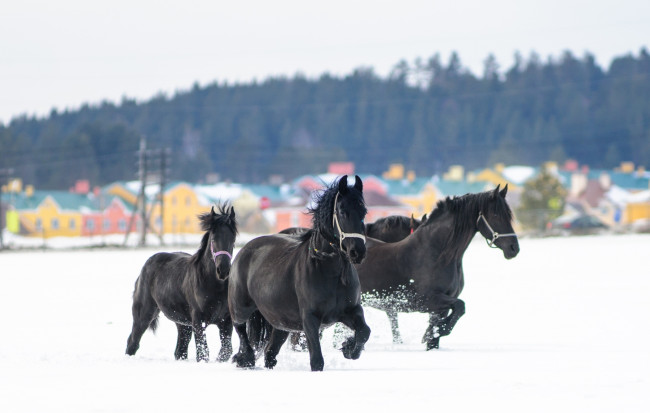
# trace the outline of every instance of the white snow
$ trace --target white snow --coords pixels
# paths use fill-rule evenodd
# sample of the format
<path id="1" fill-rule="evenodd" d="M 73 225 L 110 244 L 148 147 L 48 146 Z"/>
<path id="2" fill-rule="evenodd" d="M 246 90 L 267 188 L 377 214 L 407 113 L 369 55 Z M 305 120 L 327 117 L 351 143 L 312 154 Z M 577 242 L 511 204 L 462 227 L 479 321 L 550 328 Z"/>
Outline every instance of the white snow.
<path id="1" fill-rule="evenodd" d="M 196 363 L 194 344 L 190 344 L 190 360 L 178 362 L 172 358 L 176 340 L 176 326 L 162 316 L 157 334 L 145 333 L 137 356 L 127 357 L 124 352 L 131 325 L 131 297 L 134 283 L 144 261 L 157 250 L 41 251 L 0 253 L 0 313 L 3 321 L 0 345 L 0 412 L 137 412 L 242 411 L 285 412 L 289 411 L 458 412 L 647 412 L 650 405 L 650 359 L 648 321 L 650 314 L 650 273 L 648 266 L 649 235 L 612 235 L 568 238 L 520 239 L 521 254 L 507 262 L 499 250 L 491 250 L 478 235 L 464 257 L 466 280 L 463 295 L 468 310 L 450 336 L 441 338 L 441 350 L 425 352 L 420 340 L 427 324 L 426 314 L 399 314 L 403 344 L 392 345 L 388 318 L 378 310 L 366 309 L 366 318 L 373 332 L 359 361 L 347 360 L 331 346 L 331 328 L 323 336 L 325 372 L 310 373 L 308 354 L 282 349 L 275 370 L 265 370 L 260 359 L 255 370 L 240 370 L 230 363 Z M 207 331 L 212 361 L 218 355 L 219 344 L 217 327 L 209 326 Z"/>

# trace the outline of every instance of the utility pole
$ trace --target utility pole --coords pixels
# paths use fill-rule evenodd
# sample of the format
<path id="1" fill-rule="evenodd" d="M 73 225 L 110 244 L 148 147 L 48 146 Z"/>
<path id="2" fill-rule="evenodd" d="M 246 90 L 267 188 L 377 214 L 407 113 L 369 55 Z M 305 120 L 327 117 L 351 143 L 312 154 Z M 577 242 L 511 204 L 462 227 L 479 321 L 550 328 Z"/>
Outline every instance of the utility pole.
<path id="1" fill-rule="evenodd" d="M 164 192 L 167 181 L 167 157 L 171 154 L 171 150 L 169 148 L 160 149 L 160 180 L 159 182 L 160 186 L 159 191 L 160 213 L 160 228 L 159 237 L 162 246 L 164 243 L 164 201 Z"/>
<path id="2" fill-rule="evenodd" d="M 140 186 L 135 204 L 135 208 L 132 214 L 125 234 L 124 245 L 126 246 L 129 236 L 138 215 L 140 215 L 142 223 L 141 224 L 141 237 L 138 245 L 144 245 L 146 241 L 146 199 L 145 195 L 146 177 L 146 138 L 141 135 L 139 150 L 137 151 L 138 159 L 138 181 L 140 182 Z"/>
<path id="3" fill-rule="evenodd" d="M 142 246 L 146 245 L 147 221 L 146 196 L 145 187 L 146 189 L 147 166 L 146 139 L 143 135 L 140 140 L 139 161 L 139 167 L 138 169 L 140 185 L 140 189 L 138 198 L 140 201 L 139 209 L 141 221 L 141 231 L 139 245 Z"/>
<path id="4" fill-rule="evenodd" d="M 163 244 L 164 227 L 164 192 L 167 181 L 168 169 L 169 162 L 168 158 L 171 154 L 170 148 L 160 149 L 148 150 L 145 137 L 143 136 L 140 141 L 140 147 L 138 151 L 138 179 L 140 186 L 137 197 L 134 210 L 129 223 L 125 237 L 124 245 L 127 244 L 128 237 L 133 227 L 135 220 L 139 217 L 141 222 L 140 233 L 139 246 L 146 246 L 146 238 L 147 232 L 150 228 L 149 221 L 153 215 L 156 204 L 160 204 L 160 227 L 158 235 L 160 239 L 161 244 Z M 159 184 L 159 192 L 156 200 L 147 208 L 146 184 L 150 182 Z M 160 168 L 159 172 L 155 168 Z"/>
<path id="5" fill-rule="evenodd" d="M 12 176 L 14 172 L 12 168 L 2 168 L 0 171 L 0 250 L 4 249 L 3 229 L 6 225 L 6 214 L 3 207 L 2 200 L 2 193 L 1 188 L 4 184 L 8 185 L 10 177 Z"/>

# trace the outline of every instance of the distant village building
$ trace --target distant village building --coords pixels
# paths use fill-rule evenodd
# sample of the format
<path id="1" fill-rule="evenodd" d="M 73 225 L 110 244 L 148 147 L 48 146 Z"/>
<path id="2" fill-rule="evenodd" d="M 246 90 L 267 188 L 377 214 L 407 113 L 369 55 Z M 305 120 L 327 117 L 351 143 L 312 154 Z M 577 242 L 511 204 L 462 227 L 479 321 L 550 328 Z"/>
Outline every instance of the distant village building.
<path id="1" fill-rule="evenodd" d="M 145 187 L 148 227 L 157 234 L 192 234 L 201 232 L 196 216 L 209 210 L 213 205 L 228 202 L 234 206 L 242 232 L 261 233 L 277 232 L 288 227 L 310 227 L 311 219 L 308 210 L 314 192 L 323 189 L 344 174 L 354 176 L 354 163 L 345 162 L 330 165 L 327 173 L 319 175 L 305 175 L 289 183 L 262 185 L 217 182 L 205 186 L 178 181 L 166 184 L 161 200 L 160 187 L 155 185 Z M 142 225 L 136 206 L 141 184 L 137 181 L 113 183 L 102 188 L 91 188 L 89 181 L 80 180 L 67 191 L 45 191 L 22 185 L 20 179 L 3 186 L 0 200 L 2 207 L 2 227 L 5 231 L 26 236 L 47 238 L 62 236 L 93 236 L 136 232 Z M 466 172 L 462 166 L 453 166 L 441 176 L 419 177 L 399 164 L 392 164 L 382 177 L 361 173 L 368 212 L 366 223 L 389 215 L 420 216 L 430 213 L 441 199 L 494 189 L 498 185 L 509 184 L 508 203 L 515 210 L 526 181 L 535 177 L 542 168 L 502 165 Z M 566 214 L 592 214 L 610 225 L 632 225 L 650 221 L 650 173 L 627 162 L 614 170 L 594 170 L 574 162 L 566 162 L 561 168 L 554 164 L 548 164 L 568 191 Z"/>

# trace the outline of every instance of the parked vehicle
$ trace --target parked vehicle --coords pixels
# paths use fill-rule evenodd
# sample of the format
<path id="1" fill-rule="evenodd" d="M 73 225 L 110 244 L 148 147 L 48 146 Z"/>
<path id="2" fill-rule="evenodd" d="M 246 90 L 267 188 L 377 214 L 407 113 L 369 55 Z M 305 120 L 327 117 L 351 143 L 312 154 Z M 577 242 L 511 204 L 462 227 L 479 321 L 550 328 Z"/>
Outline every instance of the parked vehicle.
<path id="1" fill-rule="evenodd" d="M 552 235 L 576 235 L 595 234 L 602 233 L 609 229 L 609 227 L 597 218 L 591 215 L 577 215 L 573 216 L 566 216 L 560 217 L 548 223 L 547 228 Z"/>

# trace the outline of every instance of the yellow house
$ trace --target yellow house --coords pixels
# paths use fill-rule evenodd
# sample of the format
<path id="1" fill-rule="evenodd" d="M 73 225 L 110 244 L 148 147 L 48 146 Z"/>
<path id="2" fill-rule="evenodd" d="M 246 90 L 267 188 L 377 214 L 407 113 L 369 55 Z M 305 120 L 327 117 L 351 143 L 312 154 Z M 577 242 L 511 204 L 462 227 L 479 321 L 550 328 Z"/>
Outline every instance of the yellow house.
<path id="1" fill-rule="evenodd" d="M 633 223 L 639 220 L 645 220 L 650 219 L 650 201 L 645 202 L 636 202 L 627 204 L 625 212 L 625 222 L 629 223 Z"/>
<path id="2" fill-rule="evenodd" d="M 197 216 L 203 213 L 210 211 L 210 204 L 201 199 L 197 193 L 191 185 L 186 183 L 181 182 L 169 185 L 163 196 L 164 206 L 163 216 L 161 220 L 160 204 L 156 203 L 153 208 L 150 220 L 152 227 L 159 231 L 162 222 L 163 233 L 202 233 Z"/>
<path id="3" fill-rule="evenodd" d="M 149 226 L 153 232 L 159 233 L 162 227 L 163 232 L 167 234 L 202 233 L 198 217 L 202 213 L 209 212 L 212 206 L 220 202 L 230 201 L 239 210 L 237 203 L 248 206 L 253 200 L 241 196 L 241 186 L 234 184 L 229 185 L 223 184 L 210 186 L 210 188 L 219 188 L 218 195 L 210 196 L 210 191 L 205 191 L 205 187 L 195 186 L 185 182 L 174 182 L 166 185 L 163 197 L 163 209 L 161 218 L 161 210 L 159 189 L 158 185 L 148 185 L 145 189 L 149 219 Z M 117 196 L 132 206 L 136 205 L 140 184 L 136 181 L 129 182 L 118 182 L 110 185 L 104 189 L 109 194 Z M 259 200 L 254 200 L 254 204 L 259 205 Z M 237 202 L 232 202 L 234 197 L 237 197 Z M 228 186 L 231 190 L 225 190 Z"/>
<path id="4" fill-rule="evenodd" d="M 519 186 L 515 183 L 510 181 L 503 176 L 503 172 L 505 169 L 505 164 L 496 164 L 494 168 L 486 168 L 477 172 L 468 173 L 467 178 L 467 182 L 485 182 L 491 184 L 491 186 L 495 187 L 498 185 L 504 186 L 504 185 L 508 184 L 510 190 L 517 190 Z"/>
<path id="5" fill-rule="evenodd" d="M 124 200 L 127 204 L 131 205 L 135 205 L 137 200 L 138 194 L 139 183 L 135 182 L 118 182 L 111 184 L 105 188 L 105 192 L 111 195 L 117 196 Z"/>
<path id="6" fill-rule="evenodd" d="M 437 191 L 429 179 L 419 178 L 411 180 L 386 180 L 388 194 L 402 203 L 411 207 L 411 212 L 416 218 L 420 218 L 424 214 L 431 212 L 438 200 Z"/>
<path id="7" fill-rule="evenodd" d="M 83 222 L 81 209 L 86 208 L 91 208 L 90 201 L 86 195 L 71 193 L 60 191 L 34 191 L 29 194 L 22 194 L 16 198 L 14 205 L 22 231 L 25 235 L 42 237 L 47 238 L 63 236 L 80 236 Z"/>

